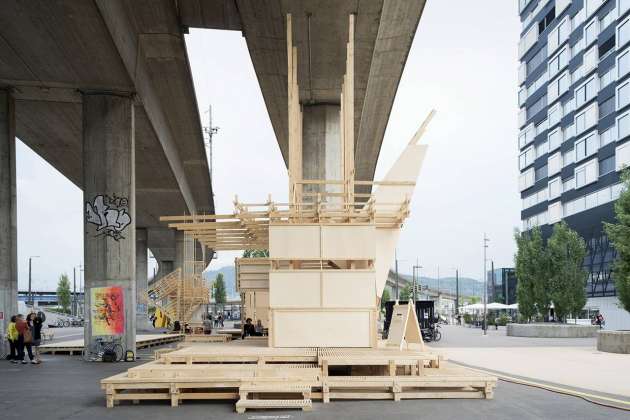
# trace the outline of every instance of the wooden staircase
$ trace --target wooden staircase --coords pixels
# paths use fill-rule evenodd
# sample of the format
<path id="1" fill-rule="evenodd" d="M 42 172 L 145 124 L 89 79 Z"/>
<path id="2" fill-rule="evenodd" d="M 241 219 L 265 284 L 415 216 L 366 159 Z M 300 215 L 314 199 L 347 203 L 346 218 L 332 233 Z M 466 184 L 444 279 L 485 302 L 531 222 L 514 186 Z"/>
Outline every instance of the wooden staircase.
<path id="1" fill-rule="evenodd" d="M 239 392 L 240 398 L 237 402 L 235 407 L 237 412 L 242 414 L 248 409 L 281 409 L 298 408 L 304 411 L 308 411 L 312 410 L 312 386 L 307 384 L 301 384 L 271 381 L 262 381 L 264 382 L 252 381 L 254 382 L 244 383 L 239 387 Z M 286 397 L 290 394 L 290 398 L 278 398 L 278 396 Z"/>
<path id="2" fill-rule="evenodd" d="M 201 273 L 196 270 L 183 270 L 179 268 L 155 282 L 147 293 L 150 300 L 155 306 L 159 308 L 173 321 L 180 321 L 180 323 L 186 323 L 190 322 L 195 311 L 201 305 L 209 304 L 209 294 L 210 290 L 206 283 L 201 277 Z"/>

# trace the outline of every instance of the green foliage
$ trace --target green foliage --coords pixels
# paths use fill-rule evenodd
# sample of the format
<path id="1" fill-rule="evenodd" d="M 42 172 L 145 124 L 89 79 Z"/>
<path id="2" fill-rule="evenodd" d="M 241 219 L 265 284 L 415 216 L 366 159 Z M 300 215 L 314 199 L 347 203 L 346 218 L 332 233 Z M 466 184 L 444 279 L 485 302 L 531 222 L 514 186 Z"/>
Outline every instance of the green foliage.
<path id="1" fill-rule="evenodd" d="M 391 299 L 389 291 L 385 288 L 383 291 L 383 293 L 381 299 L 381 307 L 384 307 L 386 302 L 390 301 Z"/>
<path id="2" fill-rule="evenodd" d="M 403 288 L 399 293 L 399 300 L 403 301 L 407 301 L 411 299 L 412 299 L 412 287 L 410 284 L 406 284 Z"/>
<path id="3" fill-rule="evenodd" d="M 569 314 L 578 315 L 586 303 L 585 287 L 588 274 L 582 267 L 586 253 L 586 246 L 582 238 L 563 221 L 554 226 L 553 233 L 548 242 L 547 251 L 550 265 L 549 294 L 554 305 L 554 311 L 559 320 L 565 320 Z"/>
<path id="4" fill-rule="evenodd" d="M 613 276 L 618 297 L 622 306 L 626 311 L 630 312 L 630 187 L 630 170 L 625 168 L 621 176 L 624 185 L 624 189 L 615 204 L 616 224 L 604 223 L 605 230 L 613 245 L 617 252 L 617 258 L 613 267 Z"/>
<path id="5" fill-rule="evenodd" d="M 473 320 L 473 318 L 471 314 L 467 313 L 466 312 L 463 316 L 464 322 L 466 324 L 472 324 Z"/>
<path id="6" fill-rule="evenodd" d="M 58 282 L 57 293 L 58 302 L 61 307 L 63 312 L 69 313 L 69 310 L 71 302 L 71 292 L 69 279 L 67 274 L 63 273 L 60 277 Z"/>
<path id="7" fill-rule="evenodd" d="M 470 302 L 470 304 L 474 304 L 482 302 L 481 301 L 481 297 L 476 296 L 472 296 L 468 298 Z"/>
<path id="8" fill-rule="evenodd" d="M 517 252 L 515 256 L 515 266 L 516 276 L 518 280 L 517 287 L 517 298 L 519 305 L 519 311 L 526 319 L 530 319 L 538 313 L 547 313 L 551 303 L 551 298 L 547 287 L 550 266 L 548 257 L 539 227 L 535 227 L 531 231 L 522 233 L 515 231 L 515 238 L 517 245 Z"/>
<path id="9" fill-rule="evenodd" d="M 246 249 L 243 253 L 243 258 L 265 258 L 269 257 L 269 251 L 266 249 Z"/>
<path id="10" fill-rule="evenodd" d="M 510 317 L 506 314 L 501 314 L 497 319 L 496 321 L 497 325 L 502 326 L 506 326 L 509 321 L 510 323 Z"/>
<path id="11" fill-rule="evenodd" d="M 223 273 L 218 273 L 213 284 L 213 296 L 216 304 L 224 304 L 226 301 L 226 289 L 224 280 Z"/>

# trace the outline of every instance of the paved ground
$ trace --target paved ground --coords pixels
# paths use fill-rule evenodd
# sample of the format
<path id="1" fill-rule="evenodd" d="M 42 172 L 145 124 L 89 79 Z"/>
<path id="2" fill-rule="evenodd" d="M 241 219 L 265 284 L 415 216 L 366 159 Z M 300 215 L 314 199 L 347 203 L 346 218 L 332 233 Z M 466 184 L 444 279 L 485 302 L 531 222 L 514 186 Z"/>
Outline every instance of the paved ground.
<path id="1" fill-rule="evenodd" d="M 99 379 L 124 371 L 137 363 L 104 364 L 83 362 L 80 357 L 45 355 L 43 365 L 13 365 L 5 361 L 0 362 L 0 419 L 88 419 L 92 420 L 109 419 L 152 419 L 185 418 L 186 420 L 235 418 L 246 419 L 308 418 L 325 420 L 380 419 L 386 418 L 405 419 L 427 418 L 432 420 L 449 419 L 483 420 L 502 419 L 604 419 L 609 420 L 630 418 L 630 413 L 595 405 L 579 399 L 523 386 L 500 382 L 495 393 L 495 400 L 431 400 L 394 402 L 390 401 L 342 401 L 326 404 L 316 403 L 313 412 L 305 413 L 294 411 L 259 411 L 238 415 L 233 412 L 234 402 L 185 402 L 181 407 L 171 408 L 167 402 L 145 402 L 136 406 L 124 404 L 113 409 L 106 409 L 103 391 L 99 387 Z"/>
<path id="2" fill-rule="evenodd" d="M 596 339 L 558 339 L 507 337 L 504 329 L 488 330 L 488 336 L 483 337 L 480 329 L 455 326 L 446 326 L 442 328 L 443 338 L 440 342 L 430 344 L 431 348 L 442 353 L 451 360 L 508 374 L 605 394 L 630 398 L 630 355 L 625 355 L 600 352 L 596 350 Z"/>

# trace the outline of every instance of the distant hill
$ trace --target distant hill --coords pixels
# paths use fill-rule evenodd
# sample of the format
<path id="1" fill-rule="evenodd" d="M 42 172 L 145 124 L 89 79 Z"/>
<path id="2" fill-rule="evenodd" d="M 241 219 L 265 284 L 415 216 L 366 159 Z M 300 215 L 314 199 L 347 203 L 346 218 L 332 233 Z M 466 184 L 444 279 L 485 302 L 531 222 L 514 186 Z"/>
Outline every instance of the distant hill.
<path id="1" fill-rule="evenodd" d="M 219 272 L 223 273 L 228 299 L 238 299 L 239 295 L 235 289 L 235 270 L 234 266 L 227 266 L 214 270 L 209 270 L 204 273 L 204 278 L 211 283 Z M 456 280 L 454 277 L 443 277 L 439 279 L 428 277 L 421 277 L 420 284 L 427 285 L 430 289 L 437 290 L 439 285 L 439 290 L 450 293 L 455 294 Z M 483 296 L 483 283 L 475 279 L 466 277 L 459 277 L 459 291 L 461 296 Z M 399 274 L 401 279 L 401 283 L 407 282 L 412 282 L 412 276 L 407 274 Z M 401 288 L 405 285 L 401 284 Z"/>
<path id="2" fill-rule="evenodd" d="M 239 295 L 235 289 L 235 270 L 234 266 L 225 266 L 215 270 L 209 270 L 204 273 L 204 279 L 210 283 L 214 281 L 218 273 L 223 273 L 224 279 L 226 286 L 226 291 L 228 300 L 238 299 Z"/>
<path id="3" fill-rule="evenodd" d="M 438 282 L 439 284 L 439 290 L 445 292 L 455 294 L 456 288 L 456 281 L 455 277 L 441 277 L 439 280 L 435 278 L 420 276 L 420 285 L 428 285 L 429 289 L 438 290 Z M 483 296 L 483 283 L 480 281 L 472 278 L 464 277 L 459 277 L 459 292 L 461 296 Z M 402 281 L 412 282 L 412 276 L 410 275 L 398 273 Z"/>

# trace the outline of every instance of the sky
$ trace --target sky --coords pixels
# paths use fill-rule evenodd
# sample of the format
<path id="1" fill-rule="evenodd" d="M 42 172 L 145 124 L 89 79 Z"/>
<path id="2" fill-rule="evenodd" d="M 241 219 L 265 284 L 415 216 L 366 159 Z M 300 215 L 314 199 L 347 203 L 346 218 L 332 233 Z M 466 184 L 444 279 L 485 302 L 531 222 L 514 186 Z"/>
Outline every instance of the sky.
<path id="1" fill-rule="evenodd" d="M 429 0 L 419 25 L 396 96 L 377 165 L 376 179 L 382 178 L 432 108 L 438 111 L 422 141 L 430 146 L 414 195 L 410 216 L 402 231 L 397 253 L 400 272 L 411 272 L 411 266 L 419 261 L 424 276 L 449 276 L 458 268 L 462 277 L 482 278 L 484 231 L 490 240 L 487 254 L 497 267 L 513 266 L 514 243 L 513 230 L 520 225 L 520 202 L 517 185 L 517 47 L 520 28 L 515 0 Z M 271 194 L 274 201 L 285 201 L 287 196 L 287 174 L 247 49 L 245 40 L 239 32 L 192 29 L 186 40 L 202 123 L 208 126 L 208 108 L 212 106 L 212 125 L 219 128 L 213 139 L 213 185 L 217 212 L 231 212 L 234 195 L 247 202 L 259 202 Z M 72 280 L 73 268 L 83 263 L 82 192 L 30 149 L 17 141 L 18 269 L 20 291 L 28 286 L 28 256 L 40 256 L 33 260 L 33 288 L 53 290 L 60 274 L 66 271 Z M 212 270 L 232 263 L 235 253 L 221 252 L 211 265 Z M 149 272 L 153 272 L 154 260 L 150 260 Z M 53 213 L 62 215 L 51 222 Z"/>

